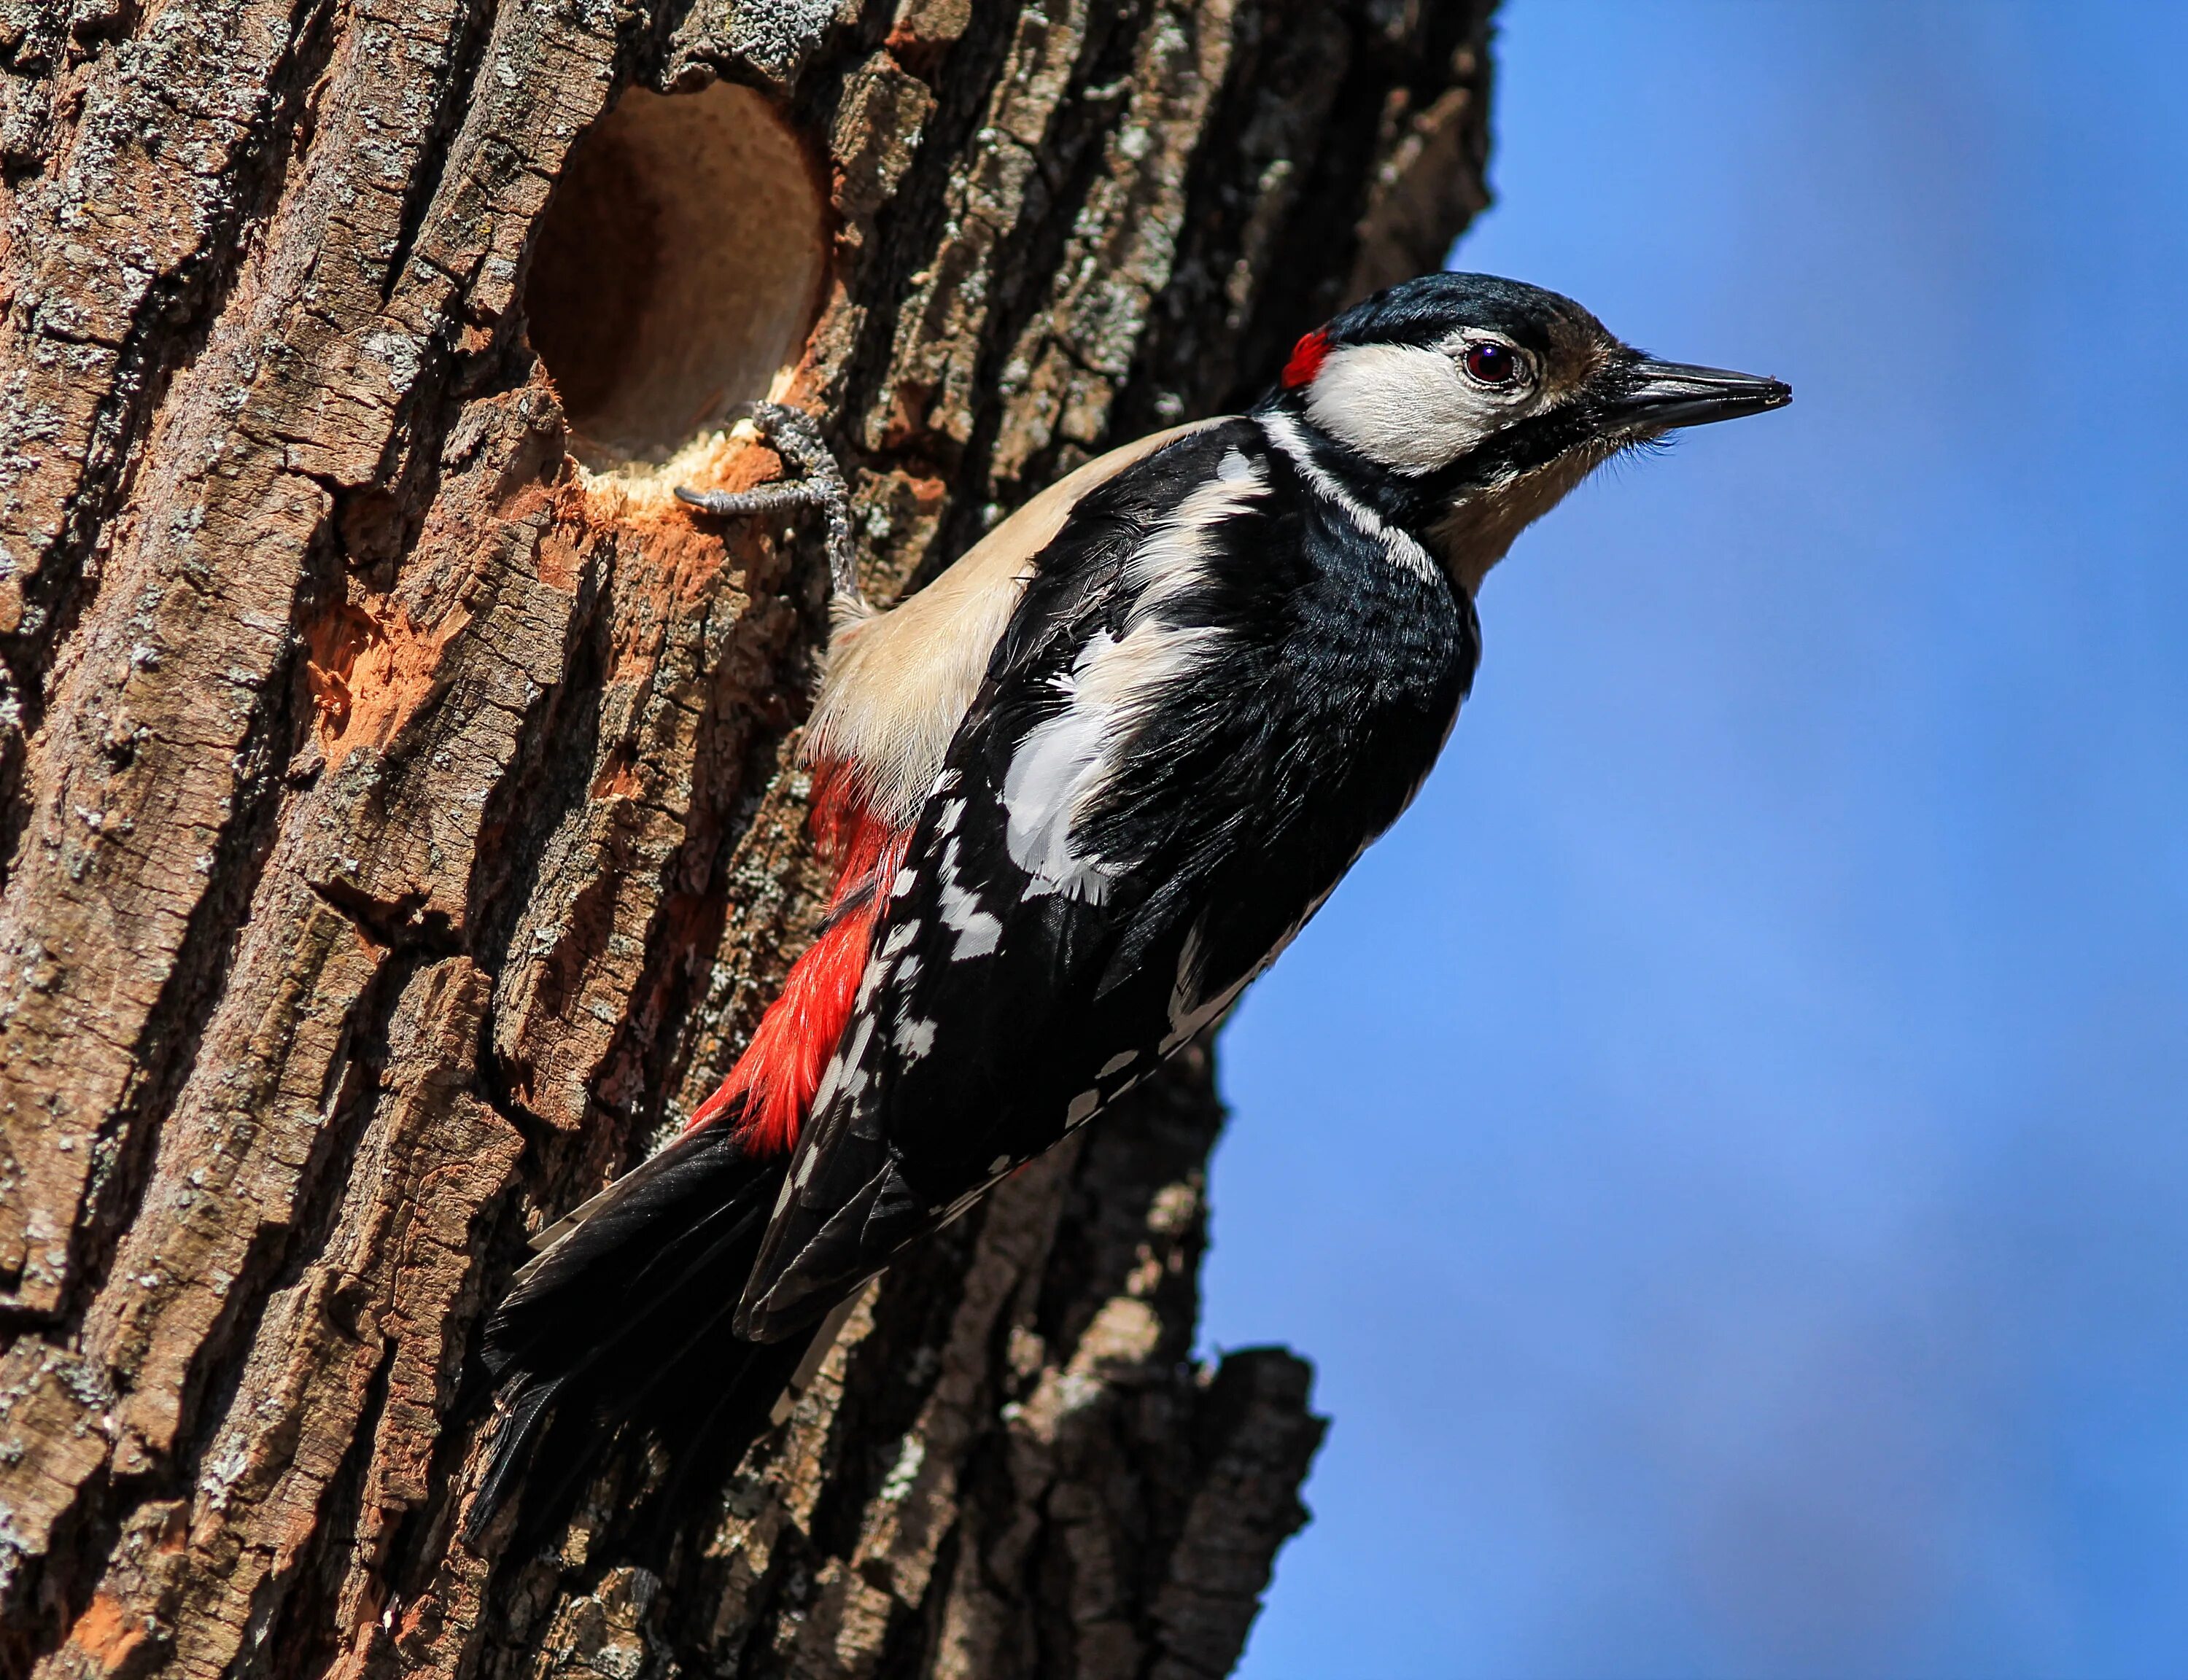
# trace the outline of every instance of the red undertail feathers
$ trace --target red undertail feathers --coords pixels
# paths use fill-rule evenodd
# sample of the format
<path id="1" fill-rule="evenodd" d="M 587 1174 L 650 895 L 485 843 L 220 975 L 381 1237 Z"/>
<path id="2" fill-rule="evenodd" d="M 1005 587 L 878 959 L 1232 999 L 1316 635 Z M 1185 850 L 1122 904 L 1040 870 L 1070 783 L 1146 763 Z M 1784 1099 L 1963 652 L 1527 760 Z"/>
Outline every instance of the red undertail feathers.
<path id="1" fill-rule="evenodd" d="M 834 861 L 837 871 L 828 917 L 817 940 L 792 967 L 781 995 L 764 1016 L 748 1047 L 714 1093 L 694 1112 L 685 1129 L 686 1135 L 736 1112 L 741 1140 L 755 1154 L 786 1153 L 793 1147 L 828 1062 L 849 1023 L 889 883 L 902 863 L 910 834 L 893 831 L 866 811 L 846 766 L 832 763 L 817 769 L 809 828 L 821 857 Z"/>

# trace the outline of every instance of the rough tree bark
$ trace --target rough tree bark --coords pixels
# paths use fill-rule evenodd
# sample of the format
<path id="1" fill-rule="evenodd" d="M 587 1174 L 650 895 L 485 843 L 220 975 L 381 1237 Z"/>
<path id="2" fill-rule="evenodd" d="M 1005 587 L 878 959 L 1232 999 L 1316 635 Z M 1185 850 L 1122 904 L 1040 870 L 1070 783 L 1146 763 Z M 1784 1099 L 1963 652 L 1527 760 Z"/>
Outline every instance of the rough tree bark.
<path id="1" fill-rule="evenodd" d="M 792 750 L 822 619 L 818 544 L 790 531 L 694 526 L 665 487 L 753 482 L 774 458 L 717 421 L 771 382 L 826 414 L 854 476 L 869 592 L 883 598 L 933 571 L 1012 502 L 1116 437 L 1239 401 L 1302 327 L 1369 285 L 1433 265 L 1481 198 L 1487 0 L 0 0 L 0 1671 L 46 1675 L 1217 1676 L 1236 1660 L 1318 1438 L 1304 1361 L 1272 1349 L 1191 1365 L 1205 1159 L 1221 1121 L 1204 1051 L 1084 1141 L 1040 1162 L 867 1295 L 796 1412 L 679 1525 L 646 1520 L 656 1463 L 615 1463 L 549 1554 L 454 1537 L 487 1417 L 476 1333 L 533 1232 L 638 1158 L 719 1078 L 815 920 Z"/>

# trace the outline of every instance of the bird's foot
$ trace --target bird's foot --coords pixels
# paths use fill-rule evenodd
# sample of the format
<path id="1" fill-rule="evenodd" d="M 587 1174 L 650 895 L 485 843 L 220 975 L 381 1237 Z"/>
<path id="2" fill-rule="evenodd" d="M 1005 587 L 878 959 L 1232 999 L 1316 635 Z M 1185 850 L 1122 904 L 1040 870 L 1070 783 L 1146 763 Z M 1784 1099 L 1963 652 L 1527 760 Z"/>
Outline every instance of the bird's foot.
<path id="1" fill-rule="evenodd" d="M 836 595 L 852 603 L 861 603 L 851 530 L 850 504 L 847 482 L 813 418 L 799 409 L 770 402 L 753 404 L 752 418 L 770 444 L 802 476 L 765 484 L 742 493 L 700 492 L 679 485 L 674 492 L 680 499 L 702 511 L 719 516 L 737 516 L 815 507 L 824 514 L 832 582 Z"/>

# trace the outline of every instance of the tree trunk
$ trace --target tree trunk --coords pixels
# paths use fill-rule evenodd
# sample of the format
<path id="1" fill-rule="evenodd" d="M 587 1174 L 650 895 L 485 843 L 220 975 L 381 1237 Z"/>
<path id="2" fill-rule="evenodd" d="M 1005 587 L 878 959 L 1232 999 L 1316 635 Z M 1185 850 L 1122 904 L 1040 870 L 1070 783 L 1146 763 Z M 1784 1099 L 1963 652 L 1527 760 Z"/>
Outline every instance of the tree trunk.
<path id="1" fill-rule="evenodd" d="M 825 618 L 820 546 L 809 533 L 692 522 L 668 488 L 749 484 L 775 463 L 725 411 L 771 388 L 825 414 L 854 484 L 868 594 L 885 600 L 1103 441 L 1247 400 L 1294 334 L 1365 288 L 1432 266 L 1482 197 L 1487 0 L 7 0 L 0 9 L 6 245 L 0 252 L 0 1671 L 47 1675 L 1218 1676 L 1237 1658 L 1318 1439 L 1304 1361 L 1276 1349 L 1189 1364 L 1215 1099 L 1204 1050 L 870 1288 L 787 1420 L 667 1525 L 647 1515 L 661 1464 L 616 1459 L 550 1551 L 455 1536 L 489 1416 L 477 1332 L 534 1232 L 647 1152 L 722 1075 L 817 916 L 792 752 Z"/>

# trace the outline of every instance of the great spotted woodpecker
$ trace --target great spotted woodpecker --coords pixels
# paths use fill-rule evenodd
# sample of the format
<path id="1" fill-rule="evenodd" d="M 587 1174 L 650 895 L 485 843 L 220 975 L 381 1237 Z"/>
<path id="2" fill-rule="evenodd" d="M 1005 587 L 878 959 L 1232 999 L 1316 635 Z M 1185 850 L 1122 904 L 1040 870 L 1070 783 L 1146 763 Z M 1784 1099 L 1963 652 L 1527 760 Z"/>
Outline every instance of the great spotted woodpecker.
<path id="1" fill-rule="evenodd" d="M 685 496 L 701 508 L 735 516 L 809 501 L 829 509 L 837 624 L 804 747 L 814 776 L 813 834 L 837 871 L 831 916 L 735 1068 L 678 1141 L 554 1228 L 491 1320 L 486 1348 L 505 1412 L 471 1525 L 484 1523 L 552 1418 L 541 1461 L 577 1466 L 616 1425 L 667 1405 L 735 1451 L 759 1428 L 823 1318 L 896 1256 L 1102 1109 L 1226 1012 L 1415 795 L 1469 691 L 1479 651 L 1475 591 L 1517 536 L 1606 459 L 1671 431 L 1782 407 L 1791 392 L 1779 381 L 1646 358 L 1566 298 L 1503 279 L 1441 273 L 1382 291 L 1300 341 L 1274 389 L 1250 411 L 1147 437 L 1079 468 L 995 529 L 929 586 L 885 612 L 858 600 L 840 479 L 809 421 L 784 409 L 761 417 L 804 477 L 739 497 Z"/>

